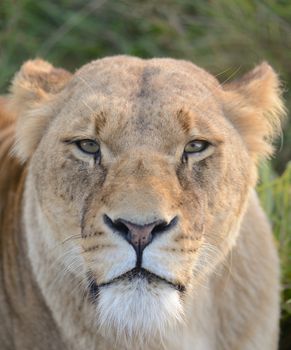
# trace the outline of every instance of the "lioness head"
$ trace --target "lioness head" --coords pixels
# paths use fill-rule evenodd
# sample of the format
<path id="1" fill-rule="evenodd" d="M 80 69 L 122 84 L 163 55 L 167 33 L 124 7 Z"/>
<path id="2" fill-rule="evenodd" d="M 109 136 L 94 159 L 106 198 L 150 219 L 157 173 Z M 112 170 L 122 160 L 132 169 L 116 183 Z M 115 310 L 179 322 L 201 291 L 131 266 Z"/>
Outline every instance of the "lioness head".
<path id="1" fill-rule="evenodd" d="M 40 60 L 26 62 L 16 76 L 12 88 L 11 103 L 19 115 L 16 136 L 15 152 L 22 161 L 28 163 L 25 203 L 25 214 L 26 229 L 36 231 L 44 253 L 48 255 L 58 252 L 57 264 L 61 270 L 75 277 L 81 294 L 89 296 L 86 300 L 94 310 L 98 327 L 105 333 L 111 330 L 133 337 L 140 333 L 147 338 L 158 335 L 182 320 L 189 297 L 227 254 L 235 242 L 251 188 L 256 184 L 256 160 L 271 153 L 270 139 L 278 130 L 283 109 L 281 101 L 277 76 L 268 64 L 263 63 L 238 81 L 222 85 L 211 75 L 189 62 L 167 59 L 144 60 L 120 55 L 88 63 L 73 75 Z"/>

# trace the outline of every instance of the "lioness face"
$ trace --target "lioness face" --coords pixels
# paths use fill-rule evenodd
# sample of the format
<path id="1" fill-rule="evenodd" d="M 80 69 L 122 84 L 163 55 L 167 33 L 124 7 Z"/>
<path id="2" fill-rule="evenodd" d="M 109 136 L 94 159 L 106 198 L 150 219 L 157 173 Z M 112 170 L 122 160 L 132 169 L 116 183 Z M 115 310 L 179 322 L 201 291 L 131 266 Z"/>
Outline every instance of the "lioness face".
<path id="1" fill-rule="evenodd" d="M 243 136 L 228 115 L 226 93 L 215 78 L 190 63 L 164 59 L 146 61 L 127 57 L 116 57 L 93 62 L 85 66 L 66 82 L 61 91 L 53 94 L 38 110 L 46 108 L 45 113 L 50 114 L 49 122 L 30 160 L 28 181 L 34 185 L 29 188 L 40 231 L 50 232 L 43 236 L 49 250 L 56 244 L 63 253 L 59 261 L 63 270 L 73 274 L 80 281 L 80 287 L 88 296 L 88 301 L 96 311 L 96 321 L 104 332 L 110 329 L 132 335 L 137 334 L 156 335 L 183 318 L 184 306 L 190 294 L 204 282 L 206 277 L 227 253 L 235 241 L 249 191 L 255 182 L 254 157 Z"/>

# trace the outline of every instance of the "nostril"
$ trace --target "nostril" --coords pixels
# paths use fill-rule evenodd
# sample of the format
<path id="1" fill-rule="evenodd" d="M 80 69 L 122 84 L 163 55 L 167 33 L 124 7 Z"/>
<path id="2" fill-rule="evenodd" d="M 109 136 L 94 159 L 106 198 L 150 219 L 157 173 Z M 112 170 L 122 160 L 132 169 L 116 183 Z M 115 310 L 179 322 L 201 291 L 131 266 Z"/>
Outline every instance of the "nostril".
<path id="1" fill-rule="evenodd" d="M 104 218 L 104 220 L 105 224 L 109 227 L 114 231 L 116 231 L 125 236 L 125 237 L 129 234 L 129 230 L 127 226 L 121 222 L 121 220 L 112 221 L 105 213 Z"/>
<path id="2" fill-rule="evenodd" d="M 114 221 L 114 226 L 116 229 L 116 230 L 125 235 L 127 235 L 129 232 L 129 228 L 119 220 L 115 220 L 117 221 Z"/>
<path id="3" fill-rule="evenodd" d="M 168 223 L 164 221 L 161 222 L 153 228 L 152 233 L 152 235 L 154 235 L 162 233 L 169 230 L 175 226 L 176 225 L 178 221 L 178 217 L 176 216 Z"/>
<path id="4" fill-rule="evenodd" d="M 105 214 L 103 217 L 104 223 L 112 229 L 116 228 L 115 227 L 113 221 Z"/>
<path id="5" fill-rule="evenodd" d="M 168 225 L 167 223 L 163 221 L 164 222 L 162 222 L 153 228 L 152 233 L 153 234 L 161 233 L 166 230 Z"/>

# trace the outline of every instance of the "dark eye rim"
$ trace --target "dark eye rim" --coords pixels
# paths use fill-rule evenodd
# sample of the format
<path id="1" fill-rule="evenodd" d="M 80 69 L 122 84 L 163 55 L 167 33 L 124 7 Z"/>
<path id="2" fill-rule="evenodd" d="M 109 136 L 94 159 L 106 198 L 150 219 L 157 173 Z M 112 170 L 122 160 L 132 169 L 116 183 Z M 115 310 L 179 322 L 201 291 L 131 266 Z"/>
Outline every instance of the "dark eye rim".
<path id="1" fill-rule="evenodd" d="M 78 148 L 80 150 L 84 153 L 90 155 L 94 156 L 98 156 L 100 153 L 100 147 L 99 143 L 92 139 L 79 139 L 81 140 L 76 140 L 73 142 Z M 82 142 L 86 142 L 84 141 L 91 142 L 92 142 L 96 144 L 97 146 L 98 144 L 98 151 L 94 152 L 89 152 L 82 148 L 81 143 Z"/>
<path id="2" fill-rule="evenodd" d="M 184 150 L 184 152 L 183 153 L 187 155 L 196 154 L 202 153 L 203 152 L 209 148 L 212 144 L 209 141 L 201 139 L 195 139 L 190 141 L 185 145 Z M 204 143 L 204 147 L 200 150 L 194 151 L 190 152 L 192 151 L 186 151 L 186 147 L 191 143 L 193 143 L 194 142 L 200 142 Z"/>

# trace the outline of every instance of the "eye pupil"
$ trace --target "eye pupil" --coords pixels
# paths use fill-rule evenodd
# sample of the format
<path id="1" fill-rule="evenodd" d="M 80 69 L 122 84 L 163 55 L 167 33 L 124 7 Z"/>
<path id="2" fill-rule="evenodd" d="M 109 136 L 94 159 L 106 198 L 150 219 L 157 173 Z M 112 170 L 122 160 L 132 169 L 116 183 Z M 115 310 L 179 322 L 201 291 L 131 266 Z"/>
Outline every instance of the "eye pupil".
<path id="1" fill-rule="evenodd" d="M 96 154 L 99 152 L 100 148 L 100 146 L 93 140 L 89 140 L 90 139 L 86 140 L 81 140 L 76 142 L 76 143 L 80 150 L 84 152 L 84 153 L 91 154 Z"/>
<path id="2" fill-rule="evenodd" d="M 194 141 L 196 142 L 192 142 L 190 145 L 191 148 L 195 150 L 201 150 L 199 149 L 203 148 L 203 143 L 199 141 Z"/>

